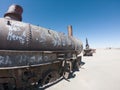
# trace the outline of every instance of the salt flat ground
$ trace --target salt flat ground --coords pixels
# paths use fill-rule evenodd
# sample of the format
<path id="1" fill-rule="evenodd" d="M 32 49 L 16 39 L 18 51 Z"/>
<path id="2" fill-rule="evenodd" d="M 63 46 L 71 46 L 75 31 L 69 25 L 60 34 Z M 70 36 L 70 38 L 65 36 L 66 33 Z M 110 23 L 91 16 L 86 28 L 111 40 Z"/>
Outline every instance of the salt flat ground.
<path id="1" fill-rule="evenodd" d="M 82 59 L 83 63 L 84 61 L 85 63 L 80 70 L 80 71 L 75 72 L 76 76 L 77 77 L 69 79 L 69 82 L 65 80 L 63 80 L 56 84 L 46 89 L 47 90 L 120 90 L 120 49 L 97 49 L 95 54 L 91 57 L 83 57 Z"/>

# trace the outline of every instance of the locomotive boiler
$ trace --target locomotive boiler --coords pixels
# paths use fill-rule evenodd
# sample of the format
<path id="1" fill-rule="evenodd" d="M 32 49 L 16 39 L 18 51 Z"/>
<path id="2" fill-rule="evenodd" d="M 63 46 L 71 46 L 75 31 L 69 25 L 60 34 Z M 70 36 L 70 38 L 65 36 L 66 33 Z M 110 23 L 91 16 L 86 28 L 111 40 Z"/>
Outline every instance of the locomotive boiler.
<path id="1" fill-rule="evenodd" d="M 81 53 L 83 49 L 83 46 L 81 41 L 77 39 L 72 36 L 72 26 L 68 26 L 68 35 L 62 34 L 64 33 L 59 33 L 55 31 L 41 27 L 22 22 L 22 14 L 23 10 L 21 6 L 17 5 L 11 5 L 8 10 L 4 15 L 4 18 L 0 18 L 0 89 L 4 90 L 8 90 L 10 88 L 17 88 L 24 87 L 35 84 L 44 85 L 46 85 L 53 82 L 59 78 L 63 76 L 63 77 L 68 78 L 70 72 L 74 69 L 79 69 L 80 65 L 81 57 Z"/>

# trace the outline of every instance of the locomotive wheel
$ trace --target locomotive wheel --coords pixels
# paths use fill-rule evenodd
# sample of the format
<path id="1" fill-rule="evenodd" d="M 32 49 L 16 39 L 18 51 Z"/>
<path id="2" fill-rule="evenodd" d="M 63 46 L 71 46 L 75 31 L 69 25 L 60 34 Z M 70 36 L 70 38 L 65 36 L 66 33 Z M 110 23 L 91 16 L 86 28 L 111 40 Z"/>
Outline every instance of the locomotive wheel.
<path id="1" fill-rule="evenodd" d="M 58 79 L 60 76 L 57 71 L 53 70 L 46 72 L 44 76 L 42 81 L 42 85 L 44 85 L 52 82 Z"/>

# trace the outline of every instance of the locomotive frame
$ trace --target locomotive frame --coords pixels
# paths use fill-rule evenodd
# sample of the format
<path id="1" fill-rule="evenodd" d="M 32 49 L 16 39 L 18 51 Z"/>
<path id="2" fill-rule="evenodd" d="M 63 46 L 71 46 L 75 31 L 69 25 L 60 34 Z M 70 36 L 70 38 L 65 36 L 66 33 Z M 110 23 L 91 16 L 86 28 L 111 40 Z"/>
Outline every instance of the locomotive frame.
<path id="1" fill-rule="evenodd" d="M 0 69 L 1 74 L 0 75 L 0 83 L 1 88 L 14 88 L 27 87 L 31 85 L 38 84 L 41 86 L 45 85 L 57 80 L 58 79 L 63 76 L 66 78 L 68 78 L 70 73 L 71 72 L 75 69 L 79 69 L 81 60 L 81 56 L 77 56 L 76 52 L 66 51 L 65 52 L 57 51 L 21 51 L 1 50 L 0 53 L 0 60 L 4 61 L 5 62 L 0 62 L 0 66 L 3 65 L 4 67 Z M 26 62 L 27 63 L 23 63 L 24 62 L 22 61 Z M 14 61 L 9 61 L 12 60 Z M 23 62 L 21 63 L 19 62 Z"/>

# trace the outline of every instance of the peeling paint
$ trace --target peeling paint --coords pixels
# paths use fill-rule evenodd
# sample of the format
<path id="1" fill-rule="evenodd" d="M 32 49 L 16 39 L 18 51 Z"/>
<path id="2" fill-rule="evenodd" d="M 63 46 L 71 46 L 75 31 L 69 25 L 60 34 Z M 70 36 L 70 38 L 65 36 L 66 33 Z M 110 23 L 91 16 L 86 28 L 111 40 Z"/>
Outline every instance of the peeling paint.
<path id="1" fill-rule="evenodd" d="M 9 60 L 9 56 L 0 56 L 0 65 L 4 65 L 11 64 L 13 63 Z"/>
<path id="2" fill-rule="evenodd" d="M 36 26 L 33 25 L 20 22 L 16 22 L 16 21 L 9 20 L 10 22 L 10 24 L 7 24 L 8 19 L 7 21 L 6 19 L 4 20 L 3 18 L 2 22 L 3 24 L 1 29 L 0 27 L 0 33 L 1 31 L 0 35 L 1 41 L 4 43 L 0 45 L 1 49 L 8 50 L 8 49 L 11 50 L 40 50 L 45 51 L 43 50 L 51 51 L 55 51 L 59 50 L 57 51 L 67 50 L 77 50 L 81 51 L 82 45 L 83 44 L 74 38 L 70 37 L 69 37 L 66 35 L 62 33 L 59 33 L 55 31 L 48 29 Z M 75 48 L 75 46 L 77 46 L 76 49 Z M 16 48 L 15 46 L 16 44 Z"/>
<path id="3" fill-rule="evenodd" d="M 55 32 L 51 31 L 53 40 L 52 39 L 53 46 L 60 46 L 61 45 L 61 41 L 60 37 L 58 33 L 54 31 Z"/>
<path id="4" fill-rule="evenodd" d="M 12 53 L 7 53 L 7 55 L 0 55 L 0 67 L 3 67 L 1 66 L 5 67 L 8 66 L 6 67 L 10 66 L 14 67 L 12 66 L 24 66 L 29 65 L 40 64 L 46 62 L 50 62 L 56 60 L 56 58 L 57 58 L 55 54 L 44 54 L 46 55 L 39 54 L 39 55 L 36 53 L 32 55 L 30 53 L 26 53 L 25 55 L 25 52 L 23 56 L 23 53 L 21 56 L 21 53 L 17 53 L 16 55 L 13 54 L 12 56 Z"/>
<path id="5" fill-rule="evenodd" d="M 13 24 L 11 25 L 7 25 L 9 32 L 8 33 L 7 40 L 12 41 L 13 40 L 14 41 L 18 41 L 22 44 L 24 44 L 26 41 L 26 31 L 22 31 L 19 25 L 17 24 Z"/>
<path id="6" fill-rule="evenodd" d="M 0 64 L 4 64 L 4 57 L 2 56 L 0 56 Z"/>

